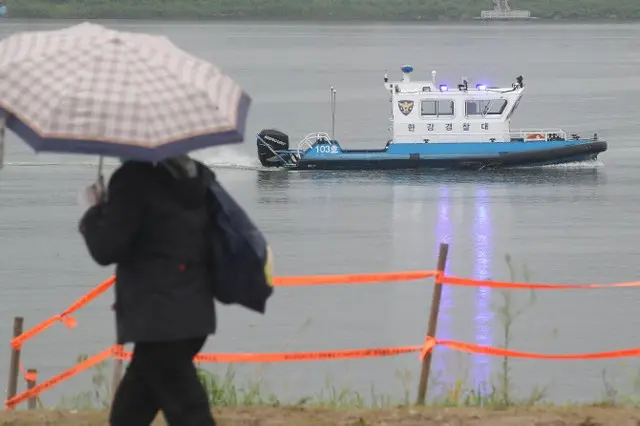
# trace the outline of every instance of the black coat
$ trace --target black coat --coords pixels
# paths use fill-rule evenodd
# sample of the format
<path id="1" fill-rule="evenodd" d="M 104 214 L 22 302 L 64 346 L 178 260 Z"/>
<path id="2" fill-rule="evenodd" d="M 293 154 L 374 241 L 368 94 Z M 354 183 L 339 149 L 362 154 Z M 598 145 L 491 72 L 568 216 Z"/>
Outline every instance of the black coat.
<path id="1" fill-rule="evenodd" d="M 208 217 L 206 207 L 206 188 L 200 176 L 176 178 L 164 166 L 132 161 L 125 163 L 113 173 L 108 186 L 108 200 L 89 209 L 80 221 L 80 229 L 92 258 L 102 266 L 116 264 L 115 305 L 118 343 L 150 341 L 171 341 L 204 336 L 215 333 L 216 323 L 210 273 L 206 265 L 209 253 Z"/>

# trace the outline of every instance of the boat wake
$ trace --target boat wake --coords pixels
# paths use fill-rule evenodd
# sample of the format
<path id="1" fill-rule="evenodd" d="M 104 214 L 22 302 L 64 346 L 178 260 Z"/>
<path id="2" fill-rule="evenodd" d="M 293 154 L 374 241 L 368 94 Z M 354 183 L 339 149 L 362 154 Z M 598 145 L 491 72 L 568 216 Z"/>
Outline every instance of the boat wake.
<path id="1" fill-rule="evenodd" d="M 282 171 L 278 168 L 263 167 L 257 159 L 252 158 L 249 154 L 233 149 L 221 147 L 214 150 L 210 150 L 203 154 L 193 156 L 201 161 L 209 167 L 213 168 L 264 171 L 270 171 L 275 172 Z M 68 161 L 60 162 L 10 162 L 4 162 L 4 166 L 17 167 L 78 167 L 97 168 L 97 161 L 72 162 Z M 515 169 L 549 169 L 560 170 L 567 169 L 571 170 L 582 169 L 599 169 L 604 167 L 604 163 L 600 160 L 591 160 L 587 161 L 566 163 L 554 165 L 534 166 L 520 166 Z M 105 159 L 104 168 L 111 168 L 119 166 L 120 162 L 116 160 Z"/>
<path id="2" fill-rule="evenodd" d="M 44 161 L 42 162 L 34 161 L 30 162 L 10 161 L 5 162 L 3 166 L 18 167 L 77 167 L 98 168 L 98 160 L 93 161 L 82 161 L 78 162 L 68 161 L 48 162 Z M 105 160 L 103 165 L 109 168 L 113 167 L 117 167 L 120 163 L 118 161 L 112 162 Z"/>
<path id="3" fill-rule="evenodd" d="M 214 168 L 248 170 L 268 170 L 260 164 L 257 158 L 253 157 L 247 153 L 234 148 L 224 147 L 220 147 L 218 148 L 213 148 L 194 155 L 195 158 L 201 161 L 209 167 Z"/>
<path id="4" fill-rule="evenodd" d="M 214 168 L 244 169 L 249 170 L 268 170 L 268 168 L 263 167 L 256 158 L 251 157 L 250 155 L 239 150 L 226 147 L 221 147 L 193 153 L 194 158 L 201 161 L 208 166 Z M 8 161 L 3 164 L 7 167 L 79 167 L 96 168 L 98 164 L 97 160 L 92 159 L 87 161 L 18 161 Z M 112 168 L 117 167 L 121 164 L 118 159 L 105 158 L 104 164 L 105 168 Z"/>
<path id="5" fill-rule="evenodd" d="M 587 160 L 589 161 L 574 162 L 552 165 L 548 165 L 537 167 L 544 169 L 599 169 L 604 167 L 604 163 L 600 160 Z M 525 168 L 535 168 L 533 167 L 522 167 Z"/>

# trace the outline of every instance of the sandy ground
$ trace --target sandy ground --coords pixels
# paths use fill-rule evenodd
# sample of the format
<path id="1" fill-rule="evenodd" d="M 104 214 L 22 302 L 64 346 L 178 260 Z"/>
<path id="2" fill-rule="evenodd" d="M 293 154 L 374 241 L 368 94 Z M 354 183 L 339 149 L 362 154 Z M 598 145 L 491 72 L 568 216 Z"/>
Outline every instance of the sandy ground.
<path id="1" fill-rule="evenodd" d="M 551 407 L 517 408 L 502 410 L 467 408 L 401 408 L 377 410 L 342 410 L 299 408 L 256 407 L 220 409 L 214 412 L 220 426 L 381 426 L 385 425 L 416 426 L 454 426 L 461 425 L 486 426 L 640 426 L 640 410 L 600 407 Z M 106 425 L 107 414 L 103 412 L 34 411 L 33 412 L 0 413 L 0 426 L 41 426 L 50 425 L 73 426 L 89 426 Z M 159 418 L 154 425 L 166 425 Z"/>

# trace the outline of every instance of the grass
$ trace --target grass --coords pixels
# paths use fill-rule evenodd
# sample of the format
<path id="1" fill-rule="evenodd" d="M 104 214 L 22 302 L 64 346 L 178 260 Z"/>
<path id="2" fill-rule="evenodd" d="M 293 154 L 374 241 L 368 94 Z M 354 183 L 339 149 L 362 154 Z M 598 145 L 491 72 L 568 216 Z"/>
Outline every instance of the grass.
<path id="1" fill-rule="evenodd" d="M 416 382 L 408 371 L 396 371 L 396 377 L 402 383 L 404 390 L 400 398 L 378 392 L 373 386 L 367 395 L 345 388 L 335 386 L 328 377 L 325 386 L 318 394 L 301 396 L 293 401 L 281 401 L 268 387 L 264 379 L 268 364 L 259 366 L 259 372 L 253 380 L 243 385 L 239 381 L 232 366 L 222 375 L 216 374 L 198 364 L 198 374 L 213 407 L 280 407 L 285 406 L 340 409 L 387 408 L 397 406 L 410 406 Z M 463 373 L 452 383 L 443 382 L 437 372 L 432 372 L 429 395 L 434 395 L 427 404 L 433 407 L 479 407 L 505 411 L 511 407 L 531 407 L 535 405 L 544 405 L 548 387 L 536 387 L 525 397 L 518 397 L 514 386 L 510 358 L 502 357 L 498 371 L 494 372 L 490 381 L 475 387 L 468 387 L 468 369 L 464 368 L 464 360 L 459 356 L 455 370 Z M 103 362 L 92 370 L 92 388 L 69 398 L 63 398 L 56 409 L 91 410 L 106 410 L 109 406 L 111 376 L 108 362 Z M 531 291 L 527 300 L 522 306 L 517 306 L 513 291 L 499 291 L 499 303 L 491 306 L 501 325 L 501 347 L 509 348 L 513 338 L 513 327 L 519 317 L 536 303 L 535 293 Z M 603 372 L 604 393 L 602 400 L 593 404 L 600 407 L 623 406 L 640 407 L 640 399 L 634 395 L 640 395 L 640 374 L 636 374 L 632 381 L 630 395 L 621 392 L 614 381 Z M 530 282 L 530 273 L 525 264 L 516 269 L 510 256 L 506 254 L 505 259 L 508 267 L 511 281 L 519 281 L 518 275 L 523 275 L 521 281 Z M 302 333 L 312 323 L 308 319 L 295 334 Z M 445 389 L 438 394 L 432 393 L 435 387 Z M 86 355 L 81 355 L 76 361 L 86 360 Z M 294 340 L 295 336 L 285 344 L 285 348 Z"/>

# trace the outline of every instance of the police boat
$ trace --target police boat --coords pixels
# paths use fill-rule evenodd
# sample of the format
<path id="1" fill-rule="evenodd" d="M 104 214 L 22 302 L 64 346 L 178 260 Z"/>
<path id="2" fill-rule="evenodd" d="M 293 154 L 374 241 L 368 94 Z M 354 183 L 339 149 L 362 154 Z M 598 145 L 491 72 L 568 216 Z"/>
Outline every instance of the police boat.
<path id="1" fill-rule="evenodd" d="M 295 170 L 317 169 L 321 170 L 406 169 L 424 168 L 443 169 L 476 169 L 550 165 L 595 160 L 599 154 L 607 150 L 607 143 L 595 134 L 589 138 L 583 138 L 576 134 L 567 135 L 562 129 L 510 129 L 510 120 L 522 97 L 525 87 L 522 75 L 509 87 L 490 87 L 483 84 L 470 85 L 465 77 L 456 88 L 436 82 L 436 71 L 432 72 L 432 81 L 411 81 L 412 66 L 406 65 L 401 68 L 402 76 L 401 81 L 389 81 L 385 72 L 384 87 L 390 92 L 392 137 L 382 149 L 343 149 L 336 138 L 324 132 L 312 133 L 303 138 L 295 148 L 291 148 L 288 135 L 276 129 L 264 129 L 256 136 L 259 161 L 265 167 L 276 167 Z M 335 128 L 335 89 L 331 87 L 332 128 Z"/>

